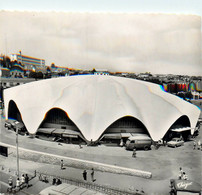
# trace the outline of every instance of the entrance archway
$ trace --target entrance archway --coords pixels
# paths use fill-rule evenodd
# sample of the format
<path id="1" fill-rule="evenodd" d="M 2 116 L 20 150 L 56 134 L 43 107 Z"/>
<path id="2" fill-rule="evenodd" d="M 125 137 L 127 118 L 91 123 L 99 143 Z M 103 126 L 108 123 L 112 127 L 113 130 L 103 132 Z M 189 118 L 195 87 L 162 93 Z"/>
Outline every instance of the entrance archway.
<path id="1" fill-rule="evenodd" d="M 59 141 L 67 143 L 72 143 L 77 144 L 86 143 L 86 141 L 82 134 L 78 128 L 71 119 L 70 119 L 65 111 L 59 108 L 53 108 L 47 112 L 44 119 L 39 128 L 37 131 L 37 135 L 42 136 L 42 138 L 50 138 L 55 141 Z"/>
<path id="2" fill-rule="evenodd" d="M 149 134 L 146 128 L 142 122 L 136 118 L 135 118 L 131 116 L 125 116 L 117 120 L 108 127 L 101 136 L 99 140 L 101 141 L 99 142 L 108 145 L 120 145 L 125 144 L 125 143 L 128 138 L 129 137 L 135 134 L 145 134 L 149 135 Z"/>

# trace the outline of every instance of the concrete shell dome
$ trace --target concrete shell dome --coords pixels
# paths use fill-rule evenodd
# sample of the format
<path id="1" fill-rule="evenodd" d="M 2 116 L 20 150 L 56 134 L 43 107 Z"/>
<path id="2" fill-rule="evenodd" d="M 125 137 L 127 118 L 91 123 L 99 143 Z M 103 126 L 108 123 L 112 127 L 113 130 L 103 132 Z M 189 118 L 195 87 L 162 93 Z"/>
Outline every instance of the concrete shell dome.
<path id="1" fill-rule="evenodd" d="M 183 116 L 187 116 L 190 122 L 191 132 L 193 133 L 201 110 L 197 107 L 175 96 L 163 91 L 159 85 L 127 78 L 111 76 L 84 75 L 82 76 L 74 76 L 50 79 L 34 82 L 11 88 L 4 91 L 5 106 L 6 118 L 8 118 L 8 107 L 11 100 L 15 102 L 21 114 L 22 119 L 27 129 L 31 133 L 35 133 L 44 119 L 47 112 L 53 108 L 59 108 L 65 111 L 69 117 L 79 129 L 83 135 L 88 140 L 97 140 L 110 125 L 117 120 L 125 116 L 131 116 L 141 121 L 148 131 L 151 137 L 155 141 L 161 139 L 176 120 Z"/>

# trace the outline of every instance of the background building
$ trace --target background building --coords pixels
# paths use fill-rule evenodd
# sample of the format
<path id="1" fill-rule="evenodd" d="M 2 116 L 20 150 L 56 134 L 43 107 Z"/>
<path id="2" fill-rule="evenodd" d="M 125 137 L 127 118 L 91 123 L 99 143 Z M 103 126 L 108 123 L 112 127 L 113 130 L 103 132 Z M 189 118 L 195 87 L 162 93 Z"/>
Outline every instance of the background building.
<path id="1" fill-rule="evenodd" d="M 36 67 L 45 66 L 45 60 L 43 59 L 41 59 L 33 57 L 22 55 L 21 51 L 20 50 L 18 54 L 11 54 L 10 59 L 12 60 L 10 61 L 15 61 L 20 64 L 24 66 L 24 69 L 32 71 L 33 69 L 34 71 Z"/>

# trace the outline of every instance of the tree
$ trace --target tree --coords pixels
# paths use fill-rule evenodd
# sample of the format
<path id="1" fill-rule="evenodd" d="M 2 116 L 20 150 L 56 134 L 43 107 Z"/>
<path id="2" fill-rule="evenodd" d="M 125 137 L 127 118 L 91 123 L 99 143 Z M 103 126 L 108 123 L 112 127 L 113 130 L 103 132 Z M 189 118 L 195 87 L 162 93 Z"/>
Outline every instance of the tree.
<path id="1" fill-rule="evenodd" d="M 56 67 L 54 63 L 51 63 L 51 68 L 55 68 Z"/>
<path id="2" fill-rule="evenodd" d="M 39 79 L 43 79 L 43 73 L 41 71 L 36 73 L 36 78 Z"/>
<path id="3" fill-rule="evenodd" d="M 94 67 L 92 70 L 93 75 L 96 71 L 96 69 Z"/>
<path id="4" fill-rule="evenodd" d="M 7 68 L 11 68 L 11 61 L 9 57 L 7 56 L 3 56 L 3 61 L 1 63 L 3 67 Z"/>
<path id="5" fill-rule="evenodd" d="M 47 72 L 51 72 L 51 71 L 50 67 L 47 67 L 46 70 Z"/>
<path id="6" fill-rule="evenodd" d="M 36 78 L 36 72 L 31 71 L 29 74 L 29 78 Z"/>

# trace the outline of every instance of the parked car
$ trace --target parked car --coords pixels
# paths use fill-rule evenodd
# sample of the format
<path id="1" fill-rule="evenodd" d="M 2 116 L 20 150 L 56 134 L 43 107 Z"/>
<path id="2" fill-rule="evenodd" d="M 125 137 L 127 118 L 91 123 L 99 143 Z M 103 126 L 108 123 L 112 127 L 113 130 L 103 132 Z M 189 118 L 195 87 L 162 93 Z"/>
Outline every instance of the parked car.
<path id="1" fill-rule="evenodd" d="M 23 132 L 23 134 L 26 130 L 25 127 L 23 123 L 16 120 L 11 119 L 7 119 L 9 120 L 6 120 L 4 125 L 8 130 L 12 130 L 16 131 L 16 128 L 18 128 L 19 132 Z"/>
<path id="2" fill-rule="evenodd" d="M 167 142 L 167 146 L 174 147 L 176 147 L 184 145 L 184 142 L 182 138 L 173 138 L 171 141 Z"/>
<path id="3" fill-rule="evenodd" d="M 7 120 L 6 120 L 4 125 L 6 129 L 7 128 L 9 131 L 12 127 L 11 121 Z"/>

